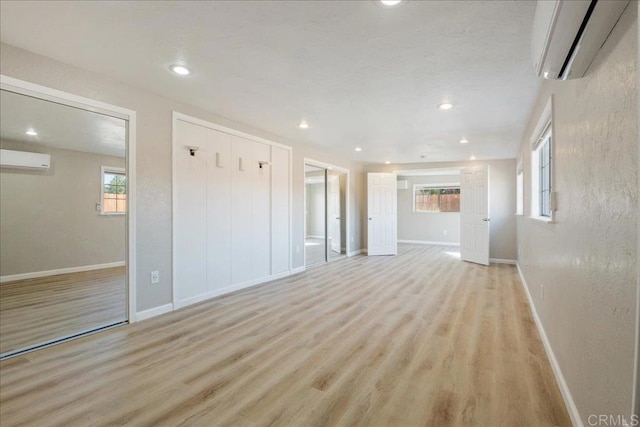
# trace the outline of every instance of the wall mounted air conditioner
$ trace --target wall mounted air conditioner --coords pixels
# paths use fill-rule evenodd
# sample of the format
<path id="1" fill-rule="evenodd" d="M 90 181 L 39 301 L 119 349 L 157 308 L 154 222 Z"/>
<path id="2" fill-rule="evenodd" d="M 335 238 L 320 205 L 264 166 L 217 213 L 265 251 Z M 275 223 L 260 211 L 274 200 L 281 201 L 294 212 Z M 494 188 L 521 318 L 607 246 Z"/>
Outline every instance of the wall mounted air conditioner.
<path id="1" fill-rule="evenodd" d="M 536 7 L 531 45 L 533 65 L 537 75 L 549 79 L 558 79 L 563 80 L 583 77 L 600 49 L 627 6 L 631 0 L 539 0 Z"/>
<path id="2" fill-rule="evenodd" d="M 0 149 L 0 167 L 5 168 L 33 169 L 40 170 L 50 169 L 50 155 L 46 154 Z"/>

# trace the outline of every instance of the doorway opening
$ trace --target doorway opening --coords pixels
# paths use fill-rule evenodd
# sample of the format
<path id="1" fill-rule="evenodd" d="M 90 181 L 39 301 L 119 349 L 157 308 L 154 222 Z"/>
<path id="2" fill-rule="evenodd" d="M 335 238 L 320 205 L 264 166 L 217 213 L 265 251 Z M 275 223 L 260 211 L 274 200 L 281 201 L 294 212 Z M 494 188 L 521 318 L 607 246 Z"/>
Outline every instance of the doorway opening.
<path id="1" fill-rule="evenodd" d="M 305 175 L 305 266 L 312 266 L 347 257 L 347 211 L 348 171 L 334 166 L 312 161 L 305 161 L 304 169 Z"/>

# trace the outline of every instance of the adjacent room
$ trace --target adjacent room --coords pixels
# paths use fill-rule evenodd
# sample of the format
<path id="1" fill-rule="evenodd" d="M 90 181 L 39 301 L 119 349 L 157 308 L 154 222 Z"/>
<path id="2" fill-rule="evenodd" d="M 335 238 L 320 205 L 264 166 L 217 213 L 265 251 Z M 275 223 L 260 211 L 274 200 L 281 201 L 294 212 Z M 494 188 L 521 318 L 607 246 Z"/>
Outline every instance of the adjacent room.
<path id="1" fill-rule="evenodd" d="M 319 1 L 0 1 L 0 425 L 5 426 L 183 425 L 202 426 L 532 426 L 634 426 L 640 419 L 639 47 L 638 0 L 419 1 L 415 0 Z"/>

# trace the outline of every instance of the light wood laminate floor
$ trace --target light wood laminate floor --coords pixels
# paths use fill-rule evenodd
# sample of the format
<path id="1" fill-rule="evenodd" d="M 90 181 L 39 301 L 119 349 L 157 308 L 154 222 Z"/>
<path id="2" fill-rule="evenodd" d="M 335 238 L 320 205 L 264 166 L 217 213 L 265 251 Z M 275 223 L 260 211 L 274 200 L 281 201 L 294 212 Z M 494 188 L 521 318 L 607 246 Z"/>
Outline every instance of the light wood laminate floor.
<path id="1" fill-rule="evenodd" d="M 126 320 L 126 301 L 125 266 L 82 272 L 65 274 L 8 282 L 0 284 L 0 354 L 8 353 L 121 322 Z"/>
<path id="2" fill-rule="evenodd" d="M 566 426 L 571 424 L 535 326 L 515 268 L 510 265 L 482 266 L 466 263 L 447 253 L 452 247 L 401 245 L 397 257 L 356 257 L 319 266 L 301 274 L 227 295 L 168 314 L 0 362 L 0 417 L 3 426 L 26 425 L 98 426 L 102 425 L 303 426 L 361 425 L 368 426 Z"/>

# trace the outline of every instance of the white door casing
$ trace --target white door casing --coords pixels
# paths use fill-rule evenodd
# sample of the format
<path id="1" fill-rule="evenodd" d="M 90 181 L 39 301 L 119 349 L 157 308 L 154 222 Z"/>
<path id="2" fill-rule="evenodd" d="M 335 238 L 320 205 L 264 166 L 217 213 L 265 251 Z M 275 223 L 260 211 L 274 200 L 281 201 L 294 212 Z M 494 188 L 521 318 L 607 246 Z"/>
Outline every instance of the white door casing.
<path id="1" fill-rule="evenodd" d="M 368 210 L 367 214 L 368 230 L 368 247 L 367 251 L 368 255 L 397 255 L 397 178 L 395 173 L 368 173 L 367 184 L 368 182 Z"/>
<path id="2" fill-rule="evenodd" d="M 461 259 L 467 261 L 485 265 L 489 265 L 489 251 L 490 247 L 489 234 L 490 229 L 489 202 L 489 165 L 483 165 L 464 168 L 461 172 Z"/>
<path id="3" fill-rule="evenodd" d="M 328 181 L 329 189 L 329 204 L 328 208 L 329 226 L 329 236 L 331 241 L 330 250 L 337 253 L 341 253 L 341 220 L 340 215 L 341 211 L 340 196 L 340 179 L 339 175 L 331 174 Z"/>

